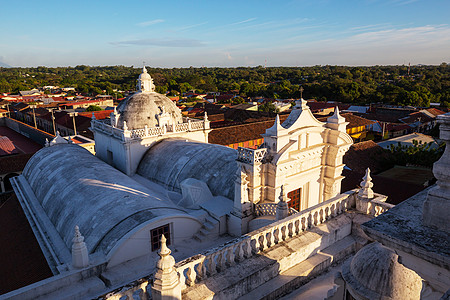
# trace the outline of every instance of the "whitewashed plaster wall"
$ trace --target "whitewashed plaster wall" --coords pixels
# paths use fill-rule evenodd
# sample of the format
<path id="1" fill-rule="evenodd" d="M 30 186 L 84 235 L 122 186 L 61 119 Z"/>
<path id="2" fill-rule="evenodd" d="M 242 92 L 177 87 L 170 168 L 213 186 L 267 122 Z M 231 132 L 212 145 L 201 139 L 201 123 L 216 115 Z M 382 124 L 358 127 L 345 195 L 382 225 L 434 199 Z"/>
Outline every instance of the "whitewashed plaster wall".
<path id="1" fill-rule="evenodd" d="M 112 151 L 113 159 L 112 165 L 124 173 L 130 176 L 134 175 L 141 160 L 146 151 L 156 142 L 162 139 L 172 137 L 185 138 L 190 140 L 208 143 L 208 134 L 209 130 L 200 130 L 189 132 L 168 133 L 165 135 L 155 136 L 142 138 L 130 139 L 123 141 L 111 135 L 95 130 L 94 133 L 96 152 L 96 156 L 108 163 L 111 164 L 108 160 L 108 151 Z"/>
<path id="2" fill-rule="evenodd" d="M 108 267 L 112 267 L 132 259 L 152 253 L 155 258 L 158 258 L 157 251 L 152 252 L 151 247 L 151 238 L 150 234 L 151 230 L 167 224 L 169 224 L 171 236 L 166 238 L 171 240 L 172 249 L 183 242 L 182 241 L 191 237 L 199 230 L 202 224 L 196 219 L 194 217 L 190 218 L 185 216 L 169 215 L 163 217 L 151 220 L 132 230 L 117 243 L 117 246 L 112 249 L 111 254 L 108 258 Z"/>

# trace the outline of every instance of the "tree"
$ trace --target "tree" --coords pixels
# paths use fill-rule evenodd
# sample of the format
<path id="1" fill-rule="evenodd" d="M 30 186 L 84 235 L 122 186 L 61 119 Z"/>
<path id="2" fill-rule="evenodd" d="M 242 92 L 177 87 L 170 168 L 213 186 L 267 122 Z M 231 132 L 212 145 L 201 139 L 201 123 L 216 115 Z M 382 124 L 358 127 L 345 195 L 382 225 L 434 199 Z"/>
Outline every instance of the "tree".
<path id="1" fill-rule="evenodd" d="M 266 102 L 258 107 L 258 111 L 267 112 L 278 113 L 279 111 L 279 109 L 271 102 Z"/>
<path id="2" fill-rule="evenodd" d="M 88 112 L 99 111 L 103 110 L 100 106 L 94 105 L 90 105 L 90 106 L 86 108 L 87 113 Z"/>

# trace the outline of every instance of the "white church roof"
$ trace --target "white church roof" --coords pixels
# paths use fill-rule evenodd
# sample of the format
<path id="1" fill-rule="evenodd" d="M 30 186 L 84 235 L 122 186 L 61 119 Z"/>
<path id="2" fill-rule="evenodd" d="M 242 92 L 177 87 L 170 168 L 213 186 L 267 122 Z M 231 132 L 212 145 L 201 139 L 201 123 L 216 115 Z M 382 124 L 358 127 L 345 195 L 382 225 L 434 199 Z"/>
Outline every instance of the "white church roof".
<path id="1" fill-rule="evenodd" d="M 76 145 L 66 144 L 60 144 L 44 148 L 37 152 L 28 162 L 23 172 L 24 176 L 42 207 L 68 248 L 72 246 L 73 228 L 78 225 L 85 238 L 88 249 L 91 254 L 100 250 L 107 254 L 123 236 L 138 226 L 156 217 L 177 214 L 186 214 L 178 208 L 168 199 L 158 198 L 148 189 L 94 156 L 83 148 Z"/>
<path id="2" fill-rule="evenodd" d="M 171 138 L 162 140 L 148 150 L 142 159 L 137 170 L 137 174 L 157 183 L 172 191 L 181 192 L 180 183 L 187 178 L 193 178 L 205 182 L 214 196 L 223 196 L 232 200 L 234 199 L 235 177 L 238 167 L 236 160 L 238 152 L 234 149 L 218 145 L 201 143 L 182 139 Z"/>

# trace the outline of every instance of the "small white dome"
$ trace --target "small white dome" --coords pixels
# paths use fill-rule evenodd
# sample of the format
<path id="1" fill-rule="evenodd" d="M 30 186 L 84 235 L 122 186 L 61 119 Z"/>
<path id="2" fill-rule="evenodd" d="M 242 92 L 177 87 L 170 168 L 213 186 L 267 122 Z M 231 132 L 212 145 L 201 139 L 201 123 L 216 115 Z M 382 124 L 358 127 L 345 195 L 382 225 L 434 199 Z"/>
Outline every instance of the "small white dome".
<path id="1" fill-rule="evenodd" d="M 380 243 L 374 242 L 361 249 L 353 258 L 350 263 L 344 265 L 342 271 L 342 275 L 347 284 L 347 288 L 352 295 L 358 299 L 374 299 L 391 300 L 400 299 L 405 300 L 420 299 L 420 294 L 422 287 L 422 279 L 413 271 L 407 268 L 399 262 L 399 256 L 392 250 L 381 245 Z"/>

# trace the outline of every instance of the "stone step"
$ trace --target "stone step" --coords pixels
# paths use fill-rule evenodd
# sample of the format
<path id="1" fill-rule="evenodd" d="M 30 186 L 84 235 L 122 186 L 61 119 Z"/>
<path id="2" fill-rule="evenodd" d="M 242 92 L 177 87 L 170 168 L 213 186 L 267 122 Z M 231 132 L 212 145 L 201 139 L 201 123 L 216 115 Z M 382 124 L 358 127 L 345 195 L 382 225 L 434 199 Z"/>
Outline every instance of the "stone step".
<path id="1" fill-rule="evenodd" d="M 341 261 L 356 251 L 357 244 L 355 239 L 351 236 L 348 236 L 343 239 L 324 249 L 316 254 L 293 267 L 279 274 L 279 275 L 263 284 L 249 293 L 237 299 L 244 300 L 254 300 L 258 299 L 265 300 L 277 299 L 284 295 L 285 295 L 305 284 L 328 269 L 332 264 Z"/>
<path id="2" fill-rule="evenodd" d="M 340 251 L 332 250 L 340 245 L 340 241 L 351 235 L 352 231 L 352 219 L 353 215 L 343 214 L 316 227 L 306 231 L 295 237 L 282 242 L 271 247 L 253 256 L 223 270 L 219 270 L 219 273 L 200 281 L 193 286 L 186 287 L 183 291 L 183 300 L 193 299 L 236 299 L 251 293 L 255 290 L 259 290 L 262 285 L 294 267 L 318 254 L 318 256 L 307 262 L 311 265 L 321 265 L 320 262 L 313 262 L 318 259 L 327 261 L 321 266 L 324 268 L 334 262 L 334 257 L 338 258 L 345 255 L 346 251 Z M 270 295 L 273 291 L 269 291 L 264 294 Z M 349 247 L 349 252 L 354 248 Z M 349 240 L 354 242 L 353 237 Z"/>

